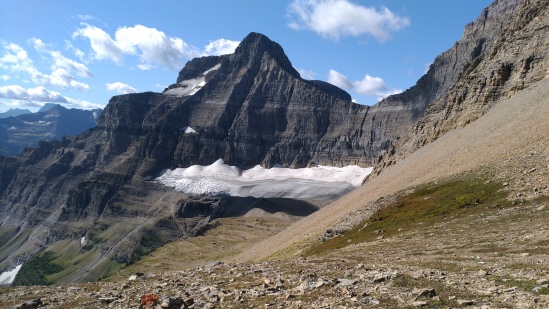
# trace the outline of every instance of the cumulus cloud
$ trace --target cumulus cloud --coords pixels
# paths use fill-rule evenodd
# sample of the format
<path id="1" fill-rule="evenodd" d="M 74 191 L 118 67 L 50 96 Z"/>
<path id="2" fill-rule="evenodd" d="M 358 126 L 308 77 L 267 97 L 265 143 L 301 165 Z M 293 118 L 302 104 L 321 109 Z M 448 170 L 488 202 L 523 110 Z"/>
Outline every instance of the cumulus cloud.
<path id="1" fill-rule="evenodd" d="M 50 74 L 39 73 L 33 76 L 33 80 L 38 84 L 46 86 L 53 86 L 61 88 L 70 88 L 82 90 L 89 90 L 89 85 L 85 83 L 77 81 L 68 71 L 62 68 L 58 68 Z"/>
<path id="2" fill-rule="evenodd" d="M 211 42 L 207 45 L 206 45 L 204 49 L 204 53 L 207 55 L 218 55 L 231 54 L 233 53 L 240 43 L 240 41 L 233 41 L 222 38 L 214 41 L 209 41 Z"/>
<path id="3" fill-rule="evenodd" d="M 0 98 L 12 99 L 17 100 L 23 100 L 45 102 L 49 102 L 68 103 L 67 99 L 59 93 L 53 91 L 49 91 L 42 87 L 38 87 L 34 88 L 26 89 L 18 85 L 0 86 Z"/>
<path id="4" fill-rule="evenodd" d="M 143 70 L 148 70 L 157 66 L 160 66 L 175 70 L 179 70 L 183 65 L 182 60 L 209 55 L 220 55 L 233 53 L 240 42 L 228 40 L 223 38 L 211 42 L 205 46 L 203 51 L 196 47 L 189 45 L 180 38 L 167 36 L 163 31 L 141 25 L 136 25 L 132 27 L 121 27 L 117 29 L 113 37 L 100 28 L 86 23 L 81 23 L 82 27 L 73 33 L 72 38 L 82 37 L 89 40 L 91 51 L 89 57 L 92 60 L 110 60 L 117 64 L 121 65 L 125 55 L 132 55 L 140 58 L 140 63 L 137 68 Z"/>
<path id="5" fill-rule="evenodd" d="M 342 37 L 351 36 L 357 37 L 368 34 L 374 37 L 381 42 L 385 41 L 390 38 L 391 33 L 402 29 L 408 26 L 410 22 L 409 18 L 398 16 L 385 7 L 379 9 L 366 7 L 355 4 L 347 0 L 293 0 L 287 9 L 287 15 L 290 20 L 288 24 L 292 29 L 299 30 L 311 30 L 323 37 L 330 38 L 337 40 Z"/>
<path id="6" fill-rule="evenodd" d="M 72 38 L 81 37 L 87 38 L 90 42 L 92 53 L 90 57 L 94 60 L 111 60 L 117 64 L 121 64 L 123 59 L 123 54 L 122 50 L 118 47 L 116 42 L 112 39 L 110 35 L 101 29 L 97 27 L 85 23 L 81 23 L 83 27 L 74 32 Z"/>
<path id="7" fill-rule="evenodd" d="M 137 93 L 137 90 L 134 88 L 126 84 L 119 82 L 116 82 L 112 83 L 107 83 L 106 86 L 107 90 L 111 91 L 115 91 L 119 93 L 125 94 L 132 93 Z"/>
<path id="8" fill-rule="evenodd" d="M 182 65 L 182 58 L 193 58 L 201 54 L 197 49 L 189 45 L 179 38 L 173 37 L 168 37 L 165 33 L 154 28 L 149 28 L 141 25 L 137 25 L 133 27 L 120 27 L 115 33 L 114 39 L 102 29 L 82 22 L 82 27 L 73 33 L 73 38 L 79 37 L 83 37 L 89 40 L 92 52 L 90 57 L 94 60 L 110 60 L 118 64 L 122 64 L 124 55 L 134 55 L 139 57 L 141 61 L 140 69 L 148 69 L 155 65 L 160 65 L 172 69 L 180 69 Z"/>
<path id="9" fill-rule="evenodd" d="M 7 69 L 11 71 L 20 71 L 32 73 L 38 70 L 33 66 L 32 61 L 28 56 L 27 52 L 22 48 L 18 45 L 13 43 L 3 43 L 3 47 L 5 51 L 4 55 L 0 59 L 0 68 Z"/>
<path id="10" fill-rule="evenodd" d="M 149 28 L 141 25 L 137 25 L 133 27 L 122 27 L 117 30 L 115 36 L 117 44 L 123 52 L 128 54 L 139 55 L 142 62 L 146 64 L 157 63 L 171 69 L 179 69 L 181 66 L 181 61 L 182 57 L 191 58 L 199 55 L 198 51 L 188 45 L 181 38 L 168 37 L 161 31 L 154 28 Z"/>
<path id="11" fill-rule="evenodd" d="M 93 75 L 85 65 L 65 57 L 59 52 L 51 49 L 50 46 L 38 39 L 33 38 L 31 41 L 37 51 L 43 54 L 49 55 L 52 62 L 51 69 L 51 74 L 40 72 L 35 66 L 25 50 L 17 44 L 12 43 L 8 44 L 4 43 L 5 54 L 0 59 L 0 67 L 13 72 L 21 72 L 29 74 L 34 83 L 43 86 L 53 86 L 63 88 L 70 88 L 82 90 L 88 90 L 90 86 L 85 83 L 76 80 L 70 72 L 73 72 L 79 76 L 86 77 L 93 77 Z"/>
<path id="12" fill-rule="evenodd" d="M 352 82 L 344 75 L 334 70 L 330 70 L 328 77 L 328 82 L 339 87 L 343 89 L 352 91 L 361 94 L 373 96 L 377 97 L 379 101 L 380 100 L 388 96 L 395 94 L 401 93 L 403 91 L 399 89 L 389 89 L 386 85 L 383 79 L 377 77 L 373 77 L 369 75 L 365 75 L 364 79 L 357 81 Z"/>
<path id="13" fill-rule="evenodd" d="M 62 55 L 59 51 L 48 51 L 49 55 L 51 56 L 54 63 L 52 65 L 52 70 L 61 68 L 73 72 L 77 75 L 81 77 L 94 77 L 90 70 L 83 64 L 67 58 Z"/>
<path id="14" fill-rule="evenodd" d="M 42 106 L 38 102 L 62 103 L 62 104 L 74 107 L 87 109 L 100 108 L 102 107 L 100 105 L 81 100 L 77 100 L 66 97 L 57 92 L 48 90 L 43 87 L 39 87 L 26 89 L 18 85 L 0 86 L 0 98 L 13 100 L 11 105 L 32 106 Z"/>
<path id="15" fill-rule="evenodd" d="M 350 90 L 353 88 L 353 84 L 351 82 L 347 77 L 340 73 L 334 70 L 330 70 L 328 76 L 328 82 L 341 88 L 346 90 Z"/>

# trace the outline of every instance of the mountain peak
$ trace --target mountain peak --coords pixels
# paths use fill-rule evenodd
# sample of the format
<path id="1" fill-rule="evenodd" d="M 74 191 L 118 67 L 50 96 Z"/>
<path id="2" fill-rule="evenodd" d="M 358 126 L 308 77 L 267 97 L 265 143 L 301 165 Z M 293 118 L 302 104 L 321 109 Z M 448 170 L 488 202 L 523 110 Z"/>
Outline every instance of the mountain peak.
<path id="1" fill-rule="evenodd" d="M 299 78 L 300 77 L 299 73 L 295 69 L 286 55 L 282 47 L 277 43 L 271 40 L 266 36 L 260 33 L 252 32 L 246 36 L 235 50 L 234 56 L 251 61 L 261 61 L 261 58 L 265 52 L 275 59 L 278 64 L 289 73 L 294 76 Z"/>
<path id="2" fill-rule="evenodd" d="M 61 105 L 53 103 L 46 103 L 37 111 L 40 112 L 45 112 L 57 106 L 61 106 Z"/>

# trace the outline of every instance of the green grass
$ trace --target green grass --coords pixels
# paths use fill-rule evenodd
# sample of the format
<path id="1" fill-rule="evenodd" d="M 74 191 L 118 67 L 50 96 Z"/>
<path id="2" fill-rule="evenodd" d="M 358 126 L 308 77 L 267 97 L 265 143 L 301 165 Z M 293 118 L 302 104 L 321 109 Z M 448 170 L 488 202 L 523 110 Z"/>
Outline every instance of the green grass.
<path id="1" fill-rule="evenodd" d="M 536 295 L 549 295 L 549 289 L 544 287 L 545 288 L 540 288 L 536 293 L 531 290 L 539 286 L 535 280 L 519 280 L 511 278 L 496 277 L 494 281 L 500 285 L 505 286 L 509 288 L 515 287 L 516 289 L 528 292 L 531 292 Z"/>
<path id="2" fill-rule="evenodd" d="M 16 226 L 10 226 L 6 227 L 0 226 L 0 247 L 1 247 L 8 243 L 10 239 L 14 237 L 17 233 L 18 231 L 18 227 Z"/>
<path id="3" fill-rule="evenodd" d="M 454 219 L 461 216 L 473 215 L 477 212 L 492 208 L 497 208 L 510 205 L 506 198 L 507 194 L 503 190 L 503 184 L 496 182 L 490 181 L 488 176 L 472 174 L 440 182 L 423 185 L 418 187 L 411 193 L 401 195 L 384 205 L 368 219 L 364 221 L 345 233 L 313 246 L 304 254 L 307 256 L 319 254 L 339 249 L 352 244 L 376 240 L 380 236 L 391 237 L 405 230 L 421 226 L 432 226 L 439 222 L 450 219 Z"/>
<path id="4" fill-rule="evenodd" d="M 55 254 L 51 251 L 47 251 L 38 253 L 23 264 L 12 285 L 23 285 L 27 286 L 34 285 L 47 285 L 52 284 L 47 277 L 48 275 L 60 272 L 65 268 L 64 266 L 54 262 L 56 258 Z"/>

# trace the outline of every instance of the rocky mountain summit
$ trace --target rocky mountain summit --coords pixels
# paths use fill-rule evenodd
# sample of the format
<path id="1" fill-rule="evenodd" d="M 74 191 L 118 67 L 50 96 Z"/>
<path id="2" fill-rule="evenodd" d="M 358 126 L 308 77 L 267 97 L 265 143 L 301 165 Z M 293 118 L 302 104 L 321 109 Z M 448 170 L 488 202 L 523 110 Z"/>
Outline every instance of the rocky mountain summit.
<path id="1" fill-rule="evenodd" d="M 401 94 L 390 97 L 371 107 L 354 104 L 346 92 L 325 82 L 303 80 L 292 66 L 281 46 L 261 34 L 250 33 L 232 55 L 197 58 L 187 63 L 174 83 L 161 93 L 146 92 L 113 97 L 100 117 L 96 127 L 78 136 L 41 144 L 35 149 L 26 149 L 17 157 L 0 157 L 0 269 L 33 262 L 51 265 L 52 272 L 42 276 L 46 283 L 68 283 L 78 281 L 93 281 L 110 275 L 170 241 L 215 230 L 214 219 L 230 215 L 252 203 L 278 208 L 271 200 L 247 200 L 224 197 L 187 196 L 151 181 L 164 169 L 210 164 L 221 158 L 228 164 L 244 169 L 259 164 L 267 168 L 277 164 L 289 167 L 322 165 L 341 166 L 356 164 L 363 166 L 377 165 L 382 180 L 385 169 L 453 129 L 474 121 L 504 98 L 521 93 L 544 78 L 547 71 L 546 57 L 548 12 L 545 1 L 498 0 L 488 7 L 475 22 L 467 26 L 462 39 L 452 48 L 435 59 L 428 72 L 411 88 Z M 391 268 L 386 264 L 381 268 L 351 276 L 338 274 L 326 279 L 315 277 L 288 280 L 292 289 L 311 286 L 354 285 L 359 277 L 361 289 L 376 289 L 369 280 Z M 233 286 L 230 299 L 239 305 L 238 293 L 279 293 L 276 279 L 266 278 L 264 289 L 249 288 L 244 292 Z M 194 287 L 188 291 L 194 300 L 199 299 L 191 293 L 209 294 L 201 306 L 208 306 L 223 287 L 209 286 Z M 358 294 L 345 286 L 349 296 L 360 302 L 380 300 L 381 294 L 392 286 Z M 541 158 L 533 172 L 513 179 L 507 187 L 519 186 L 535 178 L 527 176 L 546 167 Z M 435 297 L 441 290 L 434 293 L 405 292 L 404 303 L 413 298 Z M 335 214 L 313 224 L 315 231 L 344 214 Z M 300 236 L 299 243 L 309 231 L 305 229 L 284 237 L 285 242 Z M 123 299 L 125 294 L 101 291 L 100 297 Z M 544 173 L 535 177 L 537 193 L 543 192 Z M 348 212 L 363 205 L 364 200 L 338 208 Z M 422 177 L 403 180 L 403 176 L 393 172 L 393 177 L 409 184 Z M 318 211 L 326 213 L 339 205 L 331 205 Z M 304 207 L 314 211 L 318 205 L 303 203 Z M 234 272 L 244 272 L 245 265 L 236 265 Z M 185 300 L 189 295 L 175 297 L 191 307 Z M 395 275 L 384 278 L 388 282 L 399 277 Z M 114 307 L 114 299 L 103 299 Z M 374 197 L 383 201 L 385 194 Z M 303 304 L 287 303 L 298 308 Z M 451 278 L 452 282 L 468 280 Z M 404 184 L 392 183 L 399 188 Z"/>

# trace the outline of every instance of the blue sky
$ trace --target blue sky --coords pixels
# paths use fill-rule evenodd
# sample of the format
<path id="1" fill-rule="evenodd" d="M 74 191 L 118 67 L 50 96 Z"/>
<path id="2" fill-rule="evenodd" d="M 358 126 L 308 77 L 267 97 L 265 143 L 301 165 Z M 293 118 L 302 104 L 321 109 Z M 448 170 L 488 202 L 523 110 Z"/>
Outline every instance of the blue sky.
<path id="1" fill-rule="evenodd" d="M 304 78 L 328 81 L 348 91 L 357 103 L 372 105 L 385 96 L 402 91 L 414 85 L 437 55 L 451 47 L 461 36 L 466 24 L 475 20 L 492 0 L 393 0 L 389 1 L 367 0 L 325 0 L 229 1 L 221 0 L 199 1 L 148 1 L 0 0 L 0 111 L 16 108 L 27 108 L 34 111 L 47 102 L 61 103 L 67 107 L 87 108 L 104 107 L 112 96 L 123 93 L 150 91 L 161 91 L 176 80 L 179 71 L 192 57 L 230 53 L 249 32 L 260 32 L 282 45 L 291 62 Z"/>

